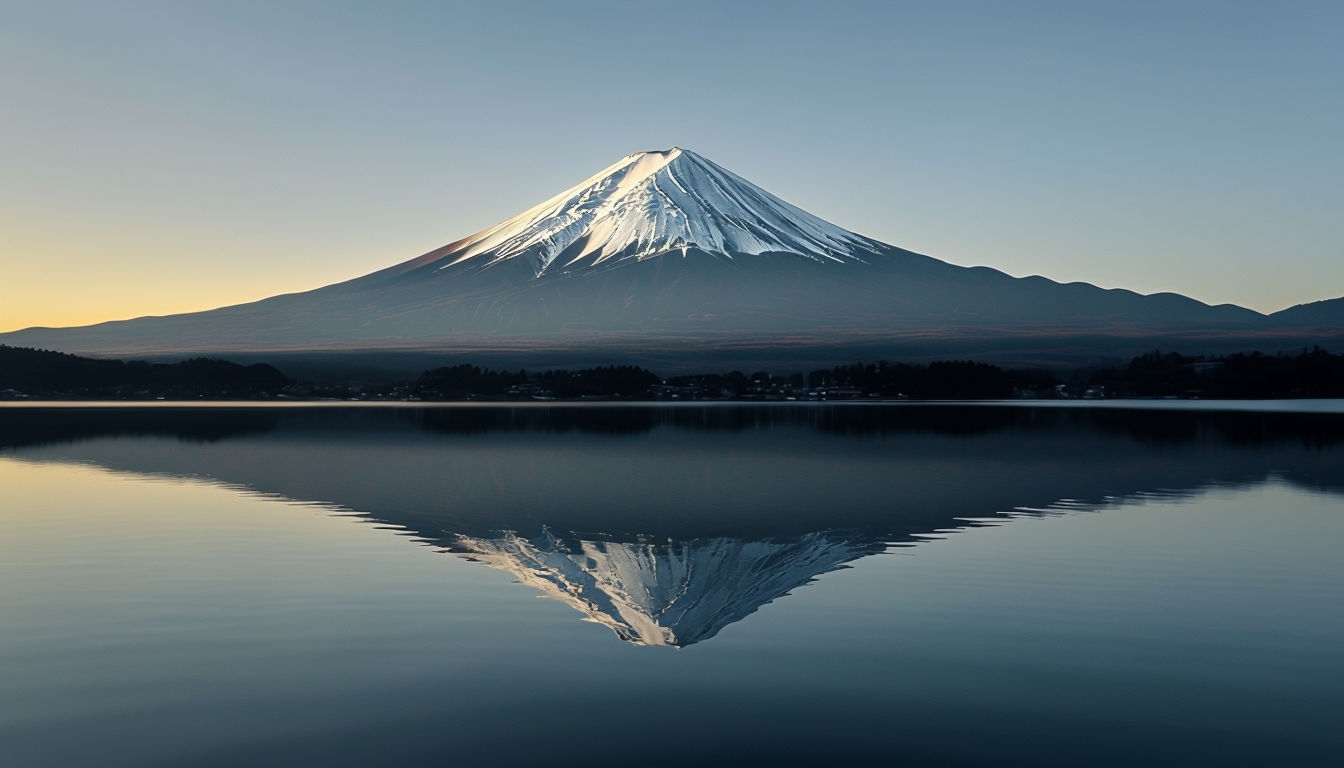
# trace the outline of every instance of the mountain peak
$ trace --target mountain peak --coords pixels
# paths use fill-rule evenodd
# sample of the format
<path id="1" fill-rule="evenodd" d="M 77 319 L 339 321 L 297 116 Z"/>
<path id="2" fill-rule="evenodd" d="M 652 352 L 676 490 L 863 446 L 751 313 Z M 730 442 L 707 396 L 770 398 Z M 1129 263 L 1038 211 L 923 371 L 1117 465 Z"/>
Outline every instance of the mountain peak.
<path id="1" fill-rule="evenodd" d="M 633 153 L 627 156 L 627 158 L 639 159 L 640 158 L 660 158 L 665 161 L 670 162 L 683 154 L 698 157 L 695 153 L 680 147 L 674 147 L 663 150 L 649 150 Z"/>
<path id="2" fill-rule="evenodd" d="M 669 160 L 683 152 L 689 152 L 679 147 L 674 147 L 664 150 L 649 150 L 633 153 L 627 157 L 654 156 L 667 157 Z"/>
<path id="3" fill-rule="evenodd" d="M 677 148 L 633 153 L 554 197 L 510 219 L 436 251 L 430 263 L 439 269 L 459 266 L 486 267 L 520 258 L 529 261 L 536 276 L 604 269 L 666 255 L 685 257 L 692 249 L 726 259 L 769 253 L 785 253 L 820 263 L 862 262 L 874 250 L 872 241 L 838 227 L 797 208 L 688 149 Z"/>

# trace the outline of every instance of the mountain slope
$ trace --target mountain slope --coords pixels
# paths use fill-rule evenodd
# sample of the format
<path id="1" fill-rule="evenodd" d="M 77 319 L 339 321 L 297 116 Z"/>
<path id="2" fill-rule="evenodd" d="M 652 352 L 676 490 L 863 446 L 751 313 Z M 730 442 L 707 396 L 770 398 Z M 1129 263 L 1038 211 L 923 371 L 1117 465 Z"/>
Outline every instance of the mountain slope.
<path id="1" fill-rule="evenodd" d="M 1291 324 L 1270 325 L 1260 313 L 1228 305 L 1214 307 L 1174 294 L 1143 295 L 1082 284 L 1060 284 L 1041 277 L 1014 278 L 992 269 L 955 266 L 852 233 L 796 208 L 691 151 L 676 149 L 632 154 L 581 183 L 507 221 L 400 264 L 325 288 L 206 312 L 115 322 L 75 329 L 33 329 L 0 335 L 0 342 L 90 354 L 244 353 L 317 350 L 431 350 L 465 354 L 487 351 L 585 350 L 608 360 L 642 351 L 694 356 L 710 349 L 830 349 L 858 345 L 878 351 L 906 344 L 941 345 L 962 354 L 1045 344 L 1067 349 L 1124 352 L 1172 340 L 1291 335 Z"/>

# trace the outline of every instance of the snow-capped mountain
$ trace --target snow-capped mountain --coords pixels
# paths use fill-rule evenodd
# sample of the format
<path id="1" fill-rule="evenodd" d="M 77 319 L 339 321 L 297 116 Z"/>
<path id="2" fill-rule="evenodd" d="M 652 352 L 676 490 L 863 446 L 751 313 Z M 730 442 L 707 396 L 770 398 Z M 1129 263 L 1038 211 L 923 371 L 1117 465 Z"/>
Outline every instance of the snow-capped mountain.
<path id="1" fill-rule="evenodd" d="M 547 365 L 686 360 L 738 364 L 804 359 L 822 361 L 952 355 L 990 360 L 1137 355 L 1156 346 L 1210 352 L 1255 348 L 1284 349 L 1308 343 L 1344 342 L 1344 323 L 1289 312 L 1281 321 L 1232 305 L 1212 306 L 1172 293 L 1150 295 L 1035 277 L 1015 278 L 989 268 L 956 266 L 864 237 L 811 215 L 689 150 L 675 149 L 631 154 L 593 176 L 511 219 L 408 261 L 339 284 L 210 311 L 63 329 L 34 328 L 0 335 L 0 343 L 95 355 L 218 354 L 233 356 L 283 352 L 430 351 L 458 356 L 503 355 L 531 365 L 545 352 Z"/>

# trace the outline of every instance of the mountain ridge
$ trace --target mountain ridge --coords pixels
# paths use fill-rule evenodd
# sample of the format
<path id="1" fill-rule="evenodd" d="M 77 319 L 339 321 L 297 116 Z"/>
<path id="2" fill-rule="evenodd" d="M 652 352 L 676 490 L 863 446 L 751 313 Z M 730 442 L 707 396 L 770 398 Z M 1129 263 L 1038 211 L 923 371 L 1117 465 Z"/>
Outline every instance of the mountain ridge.
<path id="1" fill-rule="evenodd" d="M 856 234 L 807 213 L 687 149 L 630 154 L 578 184 L 504 221 L 415 258 L 334 285 L 201 312 L 131 319 L 75 328 L 34 328 L 0 335 L 0 343 L 97 355 L 202 354 L 313 351 L 428 350 L 464 354 L 502 350 L 609 350 L 607 363 L 641 352 L 692 356 L 706 349 L 776 349 L 788 353 L 851 346 L 955 341 L 983 359 L 995 360 L 1023 345 L 1049 342 L 1064 356 L 1130 355 L 1183 340 L 1190 345 L 1223 340 L 1236 347 L 1344 342 L 1344 301 L 1277 317 L 1228 304 L 1214 306 L 1172 292 L 1147 295 L 1036 276 L 1016 278 L 989 267 L 961 267 Z"/>

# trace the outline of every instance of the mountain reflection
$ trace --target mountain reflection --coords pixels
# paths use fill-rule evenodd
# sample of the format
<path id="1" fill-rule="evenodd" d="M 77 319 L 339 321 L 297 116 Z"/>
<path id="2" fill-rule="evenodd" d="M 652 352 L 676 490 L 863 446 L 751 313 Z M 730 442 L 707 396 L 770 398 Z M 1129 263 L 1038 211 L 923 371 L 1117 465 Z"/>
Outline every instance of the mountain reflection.
<path id="1" fill-rule="evenodd" d="M 822 531 L 798 536 L 749 541 L 721 537 L 683 541 L 610 541 L 561 538 L 548 530 L 530 539 L 508 531 L 490 539 L 459 535 L 450 550 L 495 568 L 515 574 L 521 582 L 574 607 L 592 621 L 608 626 L 623 640 L 639 645 L 666 645 L 681 647 L 713 637 L 719 630 L 821 574 L 836 569 L 853 560 L 883 551 L 885 544 L 858 533 Z"/>
<path id="2" fill-rule="evenodd" d="M 353 510 L 372 521 L 404 530 L 424 542 L 514 574 L 518 580 L 563 601 L 633 644 L 683 646 L 702 641 L 821 574 L 896 545 L 1000 515 L 1101 508 L 1122 500 L 1196 493 L 1213 485 L 1252 484 L 1274 478 L 1322 492 L 1344 494 L 1344 415 L 899 405 L 807 405 L 796 406 L 552 407 L 472 406 L 439 407 L 190 409 L 186 408 L 0 408 L 0 458 L 89 463 L 118 471 L 212 479 L 254 491 Z"/>

